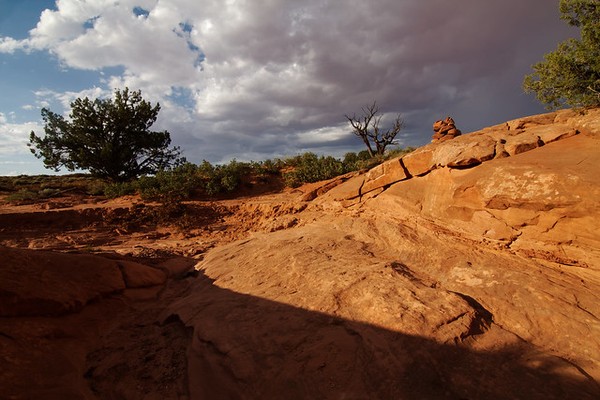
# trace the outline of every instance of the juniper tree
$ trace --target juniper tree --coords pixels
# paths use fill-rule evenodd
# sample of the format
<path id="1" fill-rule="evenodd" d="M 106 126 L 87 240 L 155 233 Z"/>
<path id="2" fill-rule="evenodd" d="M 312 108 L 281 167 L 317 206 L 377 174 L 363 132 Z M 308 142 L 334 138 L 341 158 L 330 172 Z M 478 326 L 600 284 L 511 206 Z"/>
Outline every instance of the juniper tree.
<path id="1" fill-rule="evenodd" d="M 571 25 L 580 28 L 581 34 L 579 39 L 570 39 L 559 44 L 556 50 L 545 55 L 543 62 L 538 63 L 533 66 L 534 72 L 526 77 L 523 84 L 525 91 L 535 93 L 537 98 L 550 109 L 558 108 L 564 105 L 568 105 L 572 107 L 591 107 L 600 106 L 600 0 L 561 0 L 559 7 L 561 14 L 561 18 Z"/>
<path id="2" fill-rule="evenodd" d="M 32 131 L 28 145 L 35 156 L 43 160 L 45 167 L 57 171 L 63 166 L 70 171 L 79 170 L 87 170 L 94 176 L 118 182 L 127 181 L 144 174 L 152 174 L 182 160 L 178 147 L 170 148 L 171 139 L 168 131 L 157 132 L 149 130 L 157 118 L 160 108 L 158 103 L 154 106 L 142 98 L 141 91 L 130 91 L 126 88 L 114 92 L 114 99 L 99 99 L 79 98 L 71 103 L 71 111 L 68 119 L 45 108 L 40 111 L 44 122 L 45 137 L 39 137 Z"/>

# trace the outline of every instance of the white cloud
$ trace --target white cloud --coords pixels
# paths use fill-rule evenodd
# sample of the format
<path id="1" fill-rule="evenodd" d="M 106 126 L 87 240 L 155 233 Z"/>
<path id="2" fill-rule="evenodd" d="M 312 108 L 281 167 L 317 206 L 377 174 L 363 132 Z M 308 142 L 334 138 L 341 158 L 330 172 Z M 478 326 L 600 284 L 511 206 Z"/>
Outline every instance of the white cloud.
<path id="1" fill-rule="evenodd" d="M 44 129 L 36 122 L 28 122 L 19 124 L 10 122 L 6 115 L 0 112 L 0 139 L 0 158 L 4 158 L 10 156 L 22 156 L 33 157 L 28 149 L 27 144 L 29 140 L 29 136 L 31 131 L 41 132 Z"/>
<path id="2" fill-rule="evenodd" d="M 175 144 L 181 144 L 194 162 L 202 158 L 220 159 L 241 154 L 273 154 L 335 143 L 346 150 L 351 144 L 362 145 L 345 126 L 344 113 L 360 112 L 360 108 L 376 99 L 384 111 L 419 119 L 406 122 L 413 141 L 428 142 L 432 120 L 453 113 L 459 125 L 479 125 L 518 107 L 532 107 L 533 101 L 513 100 L 521 92 L 520 81 L 530 66 L 566 35 L 555 4 L 549 5 L 547 0 L 459 0 L 451 2 L 439 0 L 378 0 L 362 2 L 311 0 L 230 1 L 210 0 L 58 0 L 56 10 L 45 10 L 27 39 L 0 38 L 0 52 L 42 50 L 54 54 L 65 67 L 99 71 L 106 86 L 77 92 L 37 91 L 39 105 L 58 102 L 65 108 L 78 96 L 107 96 L 116 88 L 141 89 L 145 98 L 163 105 L 157 127 L 171 131 Z M 181 105 L 173 98 L 184 87 L 190 104 Z M 472 96 L 484 86 L 489 92 L 489 102 Z M 107 76 L 103 68 L 121 66 L 123 73 Z M 477 116 L 469 112 L 477 108 Z"/>
<path id="3" fill-rule="evenodd" d="M 13 53 L 17 50 L 22 49 L 23 46 L 21 42 L 10 37 L 0 37 L 0 53 Z"/>
<path id="4" fill-rule="evenodd" d="M 86 89 L 76 92 L 72 91 L 58 92 L 52 90 L 44 89 L 33 92 L 36 97 L 36 103 L 39 108 L 45 107 L 48 108 L 56 103 L 61 107 L 62 111 L 68 112 L 70 109 L 70 104 L 78 98 L 82 98 L 87 97 L 91 99 L 110 97 L 112 92 L 109 90 L 97 87 L 91 87 L 93 88 Z M 60 112 L 60 110 L 52 110 L 56 112 Z"/>

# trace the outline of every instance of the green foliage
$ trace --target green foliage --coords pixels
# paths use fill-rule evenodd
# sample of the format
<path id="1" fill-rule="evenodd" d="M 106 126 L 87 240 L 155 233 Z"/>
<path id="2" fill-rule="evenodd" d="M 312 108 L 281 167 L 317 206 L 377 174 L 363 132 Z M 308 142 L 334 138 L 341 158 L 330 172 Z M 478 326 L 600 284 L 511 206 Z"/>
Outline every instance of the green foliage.
<path id="1" fill-rule="evenodd" d="M 375 165 L 381 162 L 378 157 L 372 157 L 367 150 L 363 150 L 358 153 L 350 152 L 345 154 L 344 158 L 342 162 L 344 171 L 345 172 L 357 171 L 370 168 Z"/>
<path id="2" fill-rule="evenodd" d="M 243 175 L 248 174 L 251 170 L 251 164 L 238 162 L 236 160 L 232 160 L 229 164 L 212 166 L 208 161 L 204 160 L 199 166 L 199 173 L 204 183 L 204 190 L 209 195 L 214 195 L 220 193 L 232 192 L 238 187 L 241 182 Z"/>
<path id="3" fill-rule="evenodd" d="M 0 192 L 7 193 L 6 201 L 14 203 L 31 203 L 42 200 L 70 194 L 103 194 L 106 183 L 85 174 L 74 174 L 61 176 L 43 175 L 38 175 L 30 176 L 26 175 L 14 176 L 4 176 L 0 177 Z"/>
<path id="4" fill-rule="evenodd" d="M 167 168 L 179 160 L 179 148 L 169 148 L 171 142 L 169 131 L 157 132 L 149 130 L 156 120 L 160 109 L 160 104 L 153 106 L 142 98 L 140 91 L 131 92 L 126 87 L 123 91 L 115 90 L 114 99 L 99 99 L 79 98 L 72 102 L 69 120 L 45 108 L 41 112 L 45 125 L 45 136 L 41 138 L 31 131 L 29 147 L 36 157 L 43 159 L 45 167 L 57 171 L 64 167 L 71 171 L 79 169 L 89 171 L 93 176 L 117 182 L 124 182 L 145 174 L 153 174 L 162 169 Z"/>
<path id="5" fill-rule="evenodd" d="M 104 185 L 103 193 L 106 197 L 111 198 L 115 198 L 135 194 L 137 190 L 137 186 L 135 182 L 115 182 L 109 183 Z"/>
<path id="6" fill-rule="evenodd" d="M 390 150 L 385 154 L 385 158 L 388 159 L 396 158 L 401 157 L 409 153 L 414 152 L 415 148 L 410 146 L 405 148 L 398 147 Z"/>
<path id="7" fill-rule="evenodd" d="M 16 192 L 9 194 L 4 200 L 10 203 L 21 204 L 34 202 L 40 199 L 41 197 L 38 192 L 26 189 L 21 189 Z"/>
<path id="8" fill-rule="evenodd" d="M 305 183 L 310 183 L 330 179 L 345 172 L 343 162 L 331 156 L 322 156 L 320 157 L 313 153 L 308 152 L 291 159 L 291 163 L 294 167 L 293 170 L 284 174 L 284 179 L 287 186 L 297 187 Z"/>
<path id="9" fill-rule="evenodd" d="M 600 22 L 600 0 L 561 0 L 560 5 L 561 18 L 571 25 L 581 29 L 581 40 L 571 39 L 559 44 L 555 51 L 545 55 L 543 62 L 538 63 L 533 66 L 533 73 L 525 77 L 523 87 L 527 93 L 535 93 L 538 100 L 547 105 L 549 109 L 559 108 L 564 105 L 575 107 L 589 107 L 600 106 Z"/>
<path id="10" fill-rule="evenodd" d="M 57 189 L 51 188 L 43 188 L 38 190 L 22 188 L 17 191 L 10 194 L 6 196 L 5 201 L 12 203 L 22 204 L 29 203 L 33 203 L 40 200 L 47 199 L 60 195 L 61 191 Z"/>
<path id="11" fill-rule="evenodd" d="M 268 160 L 257 162 L 251 162 L 249 165 L 250 169 L 258 176 L 263 176 L 261 177 L 272 175 L 278 175 L 283 167 L 283 161 L 278 159 L 274 160 L 266 159 Z"/>
<path id="12" fill-rule="evenodd" d="M 186 163 L 169 170 L 161 170 L 154 176 L 146 176 L 142 177 L 138 180 L 137 185 L 140 195 L 143 200 L 149 200 L 158 201 L 162 203 L 176 203 L 189 198 L 200 184 L 200 178 L 198 174 L 198 167 L 191 163 Z"/>

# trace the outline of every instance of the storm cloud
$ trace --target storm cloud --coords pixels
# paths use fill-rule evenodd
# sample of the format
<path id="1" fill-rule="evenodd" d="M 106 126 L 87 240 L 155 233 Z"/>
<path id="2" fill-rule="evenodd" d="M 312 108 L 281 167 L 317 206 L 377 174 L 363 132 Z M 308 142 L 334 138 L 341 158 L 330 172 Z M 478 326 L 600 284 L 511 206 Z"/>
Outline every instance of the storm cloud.
<path id="1" fill-rule="evenodd" d="M 430 141 L 432 122 L 451 114 L 461 130 L 468 132 L 524 115 L 543 112 L 543 107 L 520 89 L 523 76 L 561 41 L 578 33 L 559 19 L 558 0 L 427 0 L 375 0 L 366 2 L 323 0 L 211 0 L 185 0 L 89 1 L 59 0 L 55 10 L 46 10 L 27 38 L 0 38 L 0 52 L 9 53 L 18 51 L 51 53 L 65 68 L 92 70 L 104 74 L 102 92 L 108 96 L 114 88 L 142 89 L 143 95 L 163 106 L 158 126 L 171 132 L 174 143 L 181 146 L 190 161 L 256 160 L 308 151 L 338 155 L 362 148 L 361 141 L 352 135 L 344 117 L 375 101 L 385 113 L 402 115 L 406 123 L 399 144 L 417 146 Z M 79 93 L 53 93 L 67 102 Z"/>

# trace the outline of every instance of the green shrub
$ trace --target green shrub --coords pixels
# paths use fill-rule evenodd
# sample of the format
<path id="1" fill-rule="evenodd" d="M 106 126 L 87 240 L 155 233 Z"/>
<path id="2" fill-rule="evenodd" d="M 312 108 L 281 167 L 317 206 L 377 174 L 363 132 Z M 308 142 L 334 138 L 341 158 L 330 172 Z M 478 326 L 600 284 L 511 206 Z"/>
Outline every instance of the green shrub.
<path id="1" fill-rule="evenodd" d="M 322 156 L 320 157 L 313 153 L 308 152 L 292 158 L 291 162 L 294 167 L 293 170 L 284 174 L 284 179 L 287 186 L 297 187 L 305 183 L 310 183 L 333 178 L 344 173 L 344 167 L 341 161 L 331 156 Z"/>
<path id="2" fill-rule="evenodd" d="M 105 193 L 106 183 L 100 180 L 95 180 L 87 185 L 86 192 L 89 195 L 93 196 L 97 196 L 104 195 Z"/>
<path id="3" fill-rule="evenodd" d="M 103 191 L 105 196 L 109 198 L 115 198 L 135 194 L 136 192 L 136 186 L 135 182 L 122 182 L 120 183 L 110 183 L 105 185 Z"/>
<path id="4" fill-rule="evenodd" d="M 54 188 L 44 188 L 38 192 L 40 198 L 48 198 L 56 196 L 60 194 L 62 192 L 58 189 Z"/>
<path id="5" fill-rule="evenodd" d="M 375 165 L 379 163 L 378 157 L 371 157 L 368 151 L 365 150 L 358 153 L 359 154 L 352 152 L 346 153 L 342 162 L 343 166 L 344 172 L 348 172 L 357 171 L 370 168 Z"/>
<path id="6" fill-rule="evenodd" d="M 385 153 L 385 157 L 386 159 L 390 159 L 400 157 L 405 155 L 414 151 L 416 149 L 413 147 L 408 147 L 404 148 L 398 147 L 393 149 L 392 149 Z"/>
<path id="7" fill-rule="evenodd" d="M 9 195 L 4 199 L 10 203 L 24 203 L 33 202 L 40 199 L 40 197 L 38 192 L 26 189 L 21 189 Z"/>
<path id="8" fill-rule="evenodd" d="M 238 188 L 242 180 L 242 176 L 249 174 L 252 170 L 251 164 L 239 162 L 233 160 L 228 164 L 214 166 L 205 160 L 198 166 L 200 176 L 204 183 L 205 192 L 209 195 L 213 195 L 226 192 L 231 192 Z"/>
<path id="9" fill-rule="evenodd" d="M 142 200 L 158 201 L 162 203 L 177 203 L 183 200 L 190 198 L 192 194 L 200 185 L 200 177 L 198 173 L 198 167 L 191 163 L 186 163 L 169 170 L 161 170 L 153 176 L 144 176 L 139 179 L 136 184 Z"/>
<path id="10" fill-rule="evenodd" d="M 252 173 L 253 173 L 257 176 L 262 176 L 275 175 L 279 174 L 281 169 L 283 168 L 283 164 L 282 160 L 278 159 L 274 160 L 268 159 L 263 161 L 257 162 L 250 162 L 249 166 Z"/>

